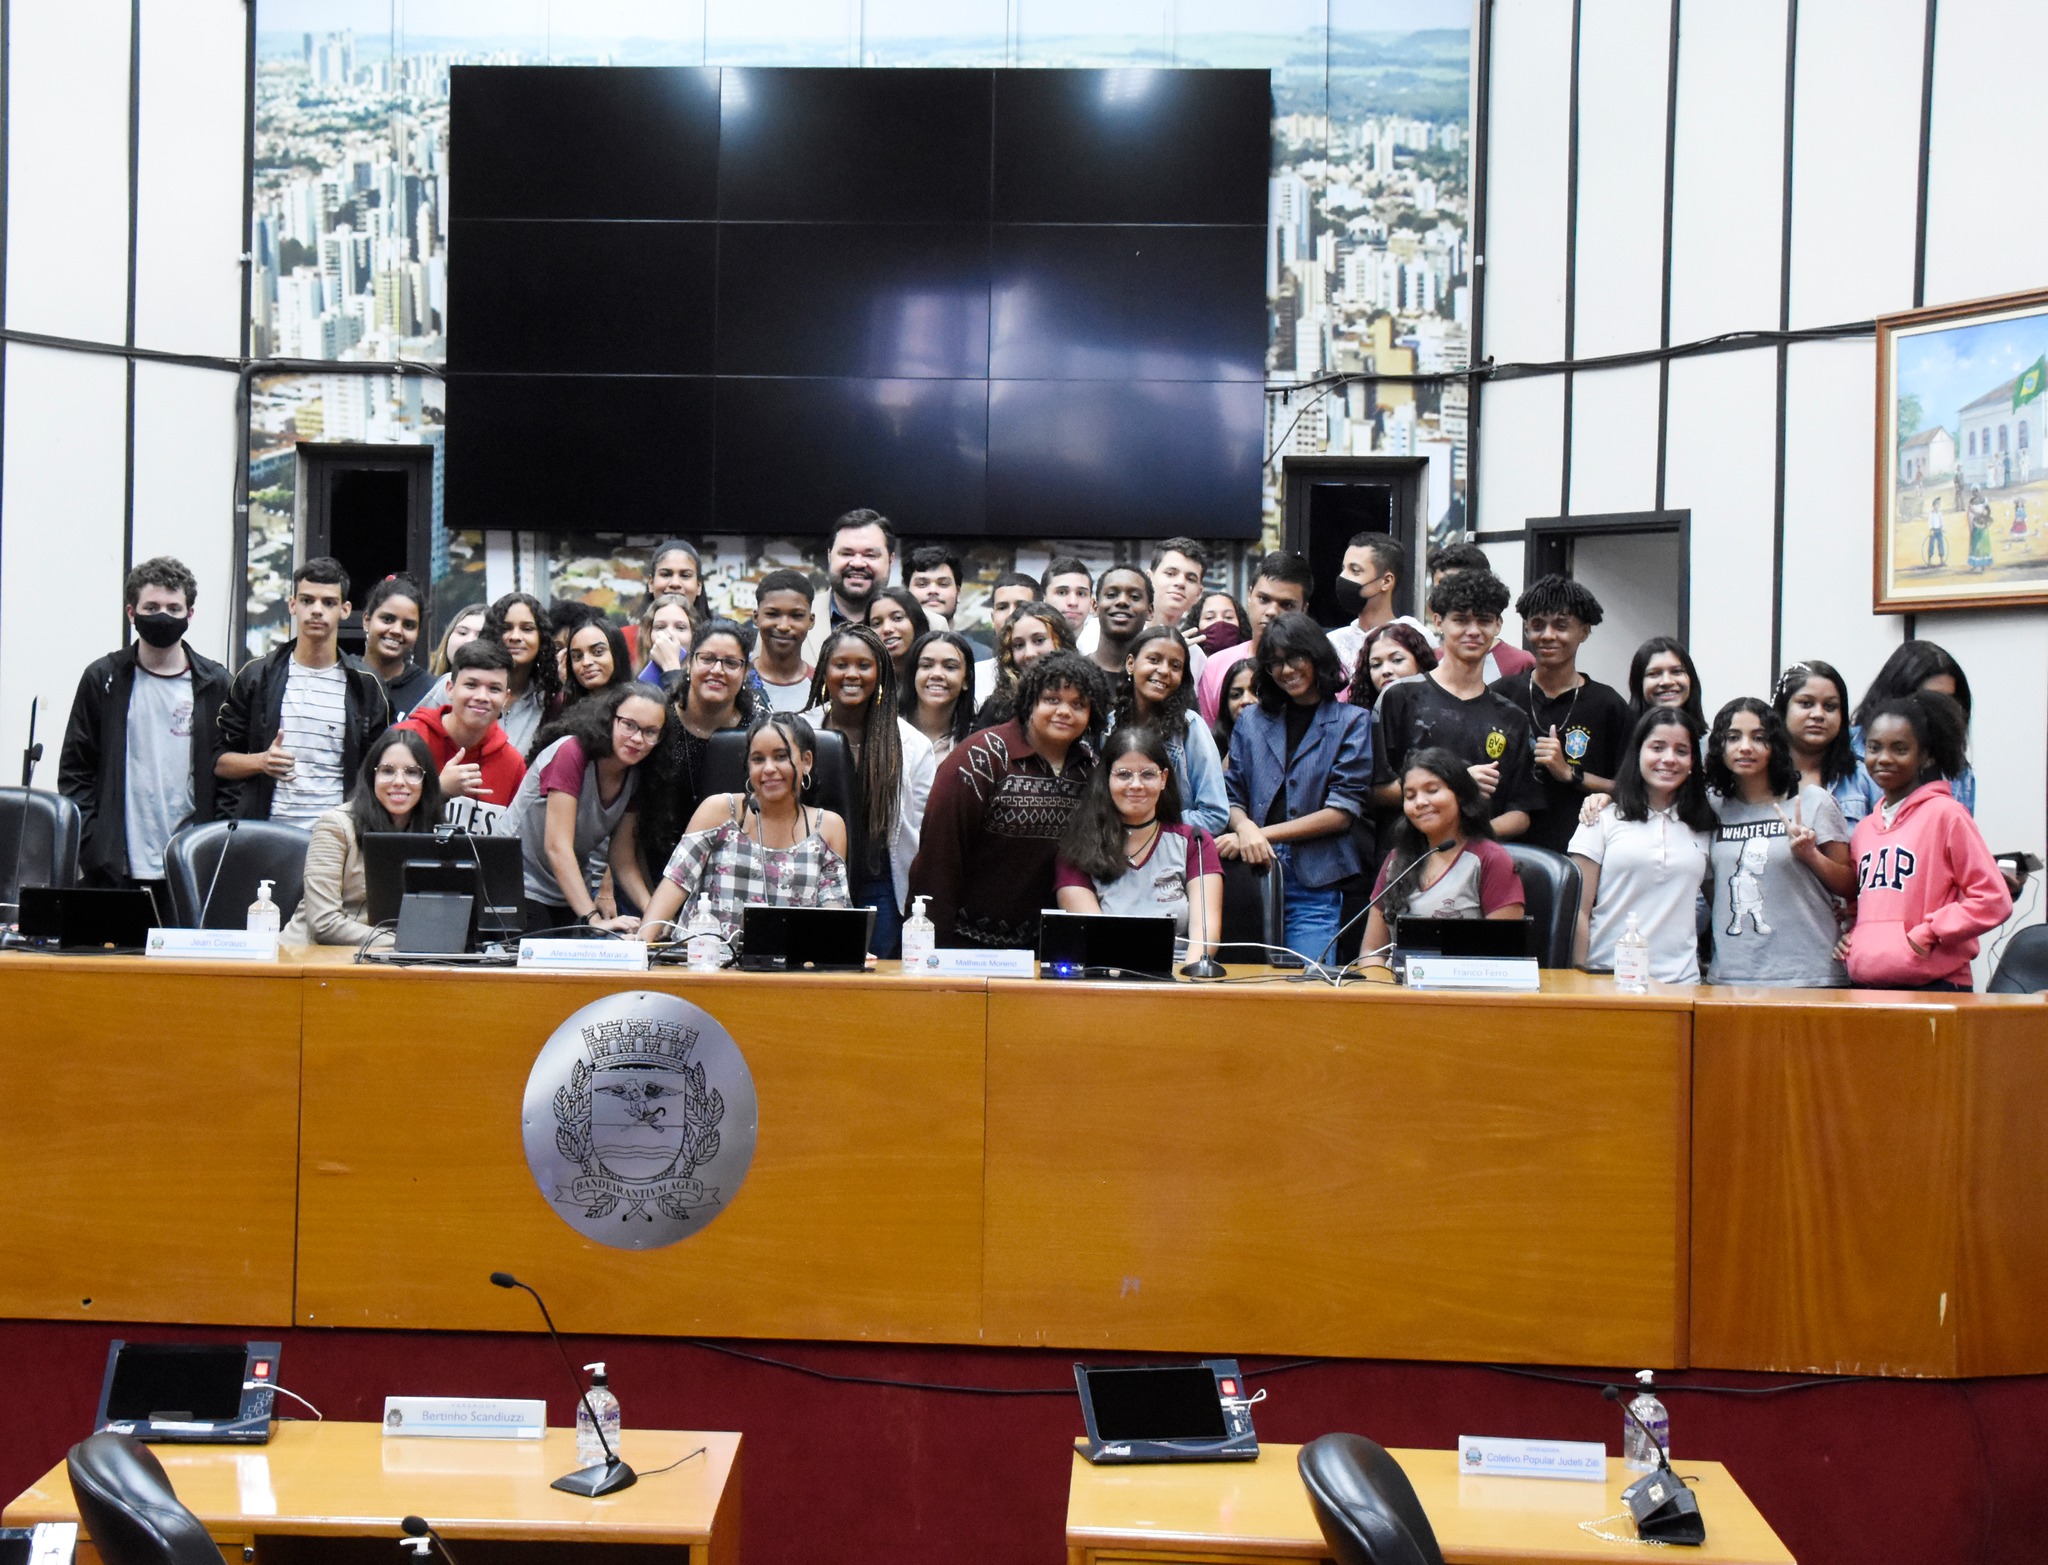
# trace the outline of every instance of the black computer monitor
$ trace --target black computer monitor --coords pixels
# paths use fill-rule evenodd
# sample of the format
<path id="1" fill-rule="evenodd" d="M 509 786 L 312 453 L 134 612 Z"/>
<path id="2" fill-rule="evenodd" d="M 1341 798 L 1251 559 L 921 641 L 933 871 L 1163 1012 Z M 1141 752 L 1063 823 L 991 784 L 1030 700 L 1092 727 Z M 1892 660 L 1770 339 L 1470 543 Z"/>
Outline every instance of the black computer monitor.
<path id="1" fill-rule="evenodd" d="M 743 907 L 739 967 L 752 971 L 863 971 L 872 935 L 873 908 L 813 908 L 749 904 Z"/>
<path id="2" fill-rule="evenodd" d="M 1534 954 L 1533 921 L 1526 918 L 1514 920 L 1401 917 L 1395 920 L 1395 945 L 1402 951 L 1453 957 L 1526 957 Z"/>
<path id="3" fill-rule="evenodd" d="M 453 889 L 472 890 L 479 875 L 484 889 L 476 919 L 479 933 L 493 937 L 518 930 L 522 924 L 523 868 L 522 847 L 519 838 L 456 833 L 366 833 L 362 838 L 368 921 L 374 925 L 397 919 L 407 889 L 441 891 Z M 415 868 L 412 887 L 407 885 L 407 866 L 432 866 L 441 873 Z M 460 867 L 468 869 L 468 877 L 443 878 Z"/>
<path id="4" fill-rule="evenodd" d="M 18 930 L 23 939 L 50 945 L 64 952 L 113 951 L 123 953 L 141 952 L 146 947 L 149 930 L 161 921 L 150 891 L 141 888 L 23 887 L 19 890 Z"/>
<path id="5" fill-rule="evenodd" d="M 1054 978 L 1097 978 L 1171 982 L 1174 975 L 1176 922 L 1168 916 L 1089 914 L 1047 910 L 1042 914 L 1038 955 L 1043 973 Z"/>

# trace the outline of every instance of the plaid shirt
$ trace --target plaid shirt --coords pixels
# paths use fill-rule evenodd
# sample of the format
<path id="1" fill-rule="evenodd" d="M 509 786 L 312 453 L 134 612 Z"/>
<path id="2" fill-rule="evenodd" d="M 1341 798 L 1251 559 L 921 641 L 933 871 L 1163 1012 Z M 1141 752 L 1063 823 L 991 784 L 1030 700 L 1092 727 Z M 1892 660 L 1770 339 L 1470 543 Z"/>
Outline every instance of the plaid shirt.
<path id="1" fill-rule="evenodd" d="M 843 908 L 851 905 L 844 861 L 815 829 L 789 848 L 768 848 L 746 834 L 736 818 L 709 830 L 683 836 L 670 860 L 664 875 L 687 894 L 677 922 L 686 927 L 701 907 L 708 907 L 728 937 L 738 934 L 742 911 L 747 904 Z"/>

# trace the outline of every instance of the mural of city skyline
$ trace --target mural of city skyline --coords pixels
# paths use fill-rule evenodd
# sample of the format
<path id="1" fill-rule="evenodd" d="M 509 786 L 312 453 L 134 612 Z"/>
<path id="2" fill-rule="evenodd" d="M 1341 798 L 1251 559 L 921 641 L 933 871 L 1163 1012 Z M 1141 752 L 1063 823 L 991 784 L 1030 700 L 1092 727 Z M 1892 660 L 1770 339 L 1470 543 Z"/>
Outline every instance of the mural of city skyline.
<path id="1" fill-rule="evenodd" d="M 1430 514 L 1440 532 L 1462 525 L 1466 426 L 1464 385 L 1329 384 L 1335 375 L 1452 373 L 1469 365 L 1469 9 L 1455 0 L 1246 7 L 1196 0 L 1089 6 L 1066 0 L 794 0 L 771 19 L 728 0 L 578 0 L 259 0 L 251 344 L 258 357 L 438 364 L 446 333 L 448 75 L 456 64 L 1270 68 L 1275 104 L 1268 244 L 1267 535 L 1278 534 L 1278 460 L 1291 453 L 1422 455 L 1430 459 Z M 438 443 L 444 408 L 439 382 L 422 376 L 296 375 L 260 379 L 252 402 L 249 644 L 259 650 L 277 630 L 290 549 L 294 442 L 307 439 Z M 538 541 L 549 586 L 627 570 L 635 535 Z M 481 594 L 483 540 L 437 529 L 436 576 L 451 578 L 449 602 Z M 762 561 L 793 551 L 756 540 Z"/>

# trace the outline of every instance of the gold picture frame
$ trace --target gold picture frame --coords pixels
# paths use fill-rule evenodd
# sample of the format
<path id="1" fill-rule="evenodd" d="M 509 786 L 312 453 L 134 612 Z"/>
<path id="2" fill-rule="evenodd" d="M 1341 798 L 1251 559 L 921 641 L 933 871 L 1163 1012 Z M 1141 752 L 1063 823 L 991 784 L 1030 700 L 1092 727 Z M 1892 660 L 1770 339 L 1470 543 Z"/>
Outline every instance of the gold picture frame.
<path id="1" fill-rule="evenodd" d="M 1878 359 L 1874 611 L 1884 613 L 2048 605 L 2048 288 L 1883 316 L 1875 322 Z"/>

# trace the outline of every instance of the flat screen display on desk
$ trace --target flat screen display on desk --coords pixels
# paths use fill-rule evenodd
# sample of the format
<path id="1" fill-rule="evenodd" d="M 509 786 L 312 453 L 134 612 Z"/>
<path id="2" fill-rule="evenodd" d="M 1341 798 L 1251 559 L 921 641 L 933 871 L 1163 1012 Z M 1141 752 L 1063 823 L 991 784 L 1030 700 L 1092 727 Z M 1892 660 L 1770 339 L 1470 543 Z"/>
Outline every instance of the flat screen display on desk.
<path id="1" fill-rule="evenodd" d="M 450 527 L 605 532 L 654 493 L 694 532 L 814 531 L 855 505 L 880 508 L 904 535 L 1255 538 L 1261 521 L 1271 87 L 1267 71 L 492 67 L 456 67 L 451 74 L 446 513 Z"/>
<path id="2" fill-rule="evenodd" d="M 1214 1373 L 1204 1365 L 1087 1370 L 1086 1378 L 1097 1434 L 1104 1442 L 1224 1439 L 1227 1431 Z"/>

